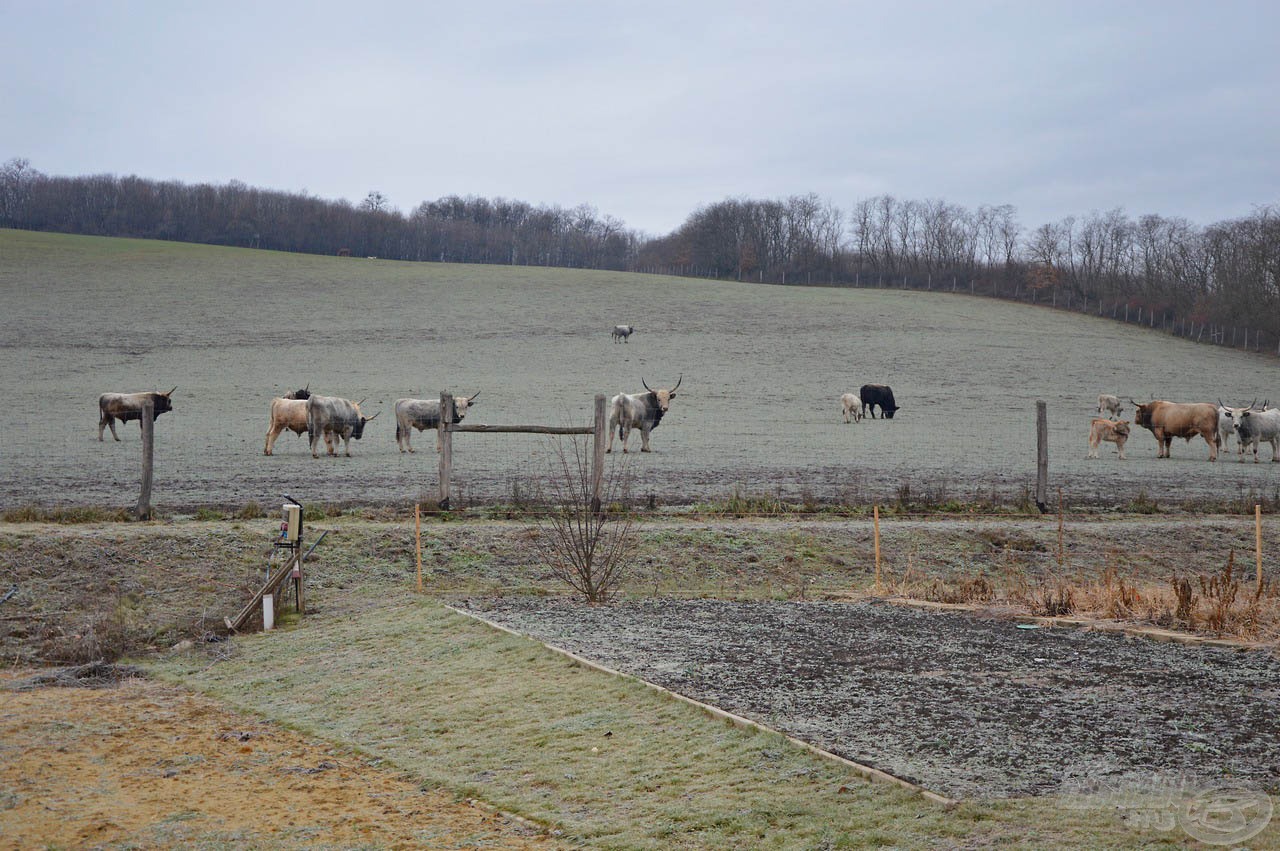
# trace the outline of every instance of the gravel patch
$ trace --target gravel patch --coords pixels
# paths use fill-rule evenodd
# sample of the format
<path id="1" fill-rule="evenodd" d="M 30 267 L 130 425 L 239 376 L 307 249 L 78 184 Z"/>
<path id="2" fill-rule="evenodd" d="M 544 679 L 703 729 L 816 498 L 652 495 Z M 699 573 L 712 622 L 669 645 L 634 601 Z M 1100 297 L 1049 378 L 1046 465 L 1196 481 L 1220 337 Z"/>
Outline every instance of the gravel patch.
<path id="1" fill-rule="evenodd" d="M 560 599 L 468 599 L 462 607 L 503 625 L 669 689 L 759 721 L 831 751 L 953 797 L 1042 795 L 1061 790 L 1067 777 L 1116 778 L 1158 774 L 1209 780 L 1229 775 L 1247 779 L 1275 793 L 1280 787 L 1280 661 L 1269 653 L 1174 645 L 1085 630 L 1024 628 L 1012 621 L 922 611 L 876 603 L 679 601 L 662 599 L 591 607 Z"/>

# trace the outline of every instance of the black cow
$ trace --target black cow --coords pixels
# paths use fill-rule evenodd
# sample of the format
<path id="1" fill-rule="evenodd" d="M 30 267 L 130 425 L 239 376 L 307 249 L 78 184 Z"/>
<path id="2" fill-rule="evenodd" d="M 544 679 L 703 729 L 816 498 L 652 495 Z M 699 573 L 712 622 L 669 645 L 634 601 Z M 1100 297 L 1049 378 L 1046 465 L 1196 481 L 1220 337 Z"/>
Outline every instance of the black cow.
<path id="1" fill-rule="evenodd" d="M 871 418 L 875 418 L 875 407 L 880 406 L 882 418 L 887 419 L 892 419 L 899 408 L 896 404 L 892 390 L 889 386 L 882 384 L 866 384 L 861 387 L 859 396 L 862 406 L 863 416 L 867 415 L 869 408 Z"/>

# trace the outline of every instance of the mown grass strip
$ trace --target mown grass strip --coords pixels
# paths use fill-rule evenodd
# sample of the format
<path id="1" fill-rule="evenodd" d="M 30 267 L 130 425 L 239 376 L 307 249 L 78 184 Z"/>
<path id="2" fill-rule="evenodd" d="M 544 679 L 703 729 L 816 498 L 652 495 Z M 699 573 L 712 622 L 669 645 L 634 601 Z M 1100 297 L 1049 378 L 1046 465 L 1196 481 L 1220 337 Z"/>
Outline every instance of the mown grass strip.
<path id="1" fill-rule="evenodd" d="M 853 772 L 790 745 L 782 736 L 740 729 L 657 693 L 635 681 L 614 678 L 569 662 L 532 641 L 497 632 L 430 601 L 412 600 L 347 618 L 310 617 L 299 629 L 237 639 L 235 658 L 212 665 L 204 657 L 177 657 L 156 666 L 160 674 L 318 736 L 364 749 L 422 777 L 425 784 L 480 798 L 563 831 L 566 839 L 601 847 L 920 847 L 994 843 L 1006 847 L 1158 847 L 1163 838 L 1127 830 L 1107 813 L 1066 811 L 1050 800 L 963 803 L 949 812 L 906 791 L 869 784 Z"/>

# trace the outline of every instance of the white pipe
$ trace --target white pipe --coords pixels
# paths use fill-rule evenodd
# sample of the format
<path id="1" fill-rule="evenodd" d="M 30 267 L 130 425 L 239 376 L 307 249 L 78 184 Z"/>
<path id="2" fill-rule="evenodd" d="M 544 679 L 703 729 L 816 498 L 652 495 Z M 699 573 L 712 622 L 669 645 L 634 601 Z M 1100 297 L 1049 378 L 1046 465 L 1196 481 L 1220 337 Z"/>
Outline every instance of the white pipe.
<path id="1" fill-rule="evenodd" d="M 262 597 L 264 631 L 269 631 L 273 629 L 274 625 L 274 595 L 267 594 Z"/>

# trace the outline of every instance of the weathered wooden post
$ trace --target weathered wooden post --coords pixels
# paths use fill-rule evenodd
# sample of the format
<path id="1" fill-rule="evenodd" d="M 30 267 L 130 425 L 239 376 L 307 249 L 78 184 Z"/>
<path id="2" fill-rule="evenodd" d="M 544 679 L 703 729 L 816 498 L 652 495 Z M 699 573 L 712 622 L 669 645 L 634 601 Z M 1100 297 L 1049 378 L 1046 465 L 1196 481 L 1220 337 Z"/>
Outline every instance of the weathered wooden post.
<path id="1" fill-rule="evenodd" d="M 152 518 L 151 498 L 153 471 L 154 437 L 154 400 L 148 395 L 143 402 L 140 417 L 142 436 L 142 466 L 141 489 L 136 512 L 137 520 L 148 520 Z"/>
<path id="2" fill-rule="evenodd" d="M 876 594 L 880 593 L 881 585 L 881 556 L 880 539 L 879 516 L 878 505 L 873 505 L 873 512 L 874 547 L 875 567 L 875 584 Z"/>
<path id="3" fill-rule="evenodd" d="M 1258 596 L 1262 594 L 1263 584 L 1262 545 L 1262 535 L 1261 504 L 1255 504 L 1255 538 L 1256 560 L 1256 589 Z"/>
<path id="4" fill-rule="evenodd" d="M 1047 409 L 1045 401 L 1036 401 L 1037 421 L 1037 469 L 1036 502 L 1042 512 L 1047 511 L 1048 465 L 1048 442 Z"/>
<path id="5" fill-rule="evenodd" d="M 452 454 L 451 450 L 452 440 L 452 422 L 454 418 L 455 406 L 453 396 L 446 391 L 441 391 L 440 398 L 440 411 L 439 436 L 441 448 L 439 459 L 439 497 L 438 506 L 440 510 L 449 510 L 450 483 L 452 464 Z"/>
<path id="6" fill-rule="evenodd" d="M 602 511 L 602 503 L 601 499 L 605 450 L 606 412 L 606 400 L 604 394 L 597 394 L 594 401 L 593 446 L 591 477 L 592 496 L 591 501 L 591 509 L 593 513 L 598 514 Z"/>
<path id="7" fill-rule="evenodd" d="M 417 570 L 417 591 L 422 593 L 423 587 L 421 546 L 421 524 L 420 503 L 415 503 L 415 546 Z"/>

